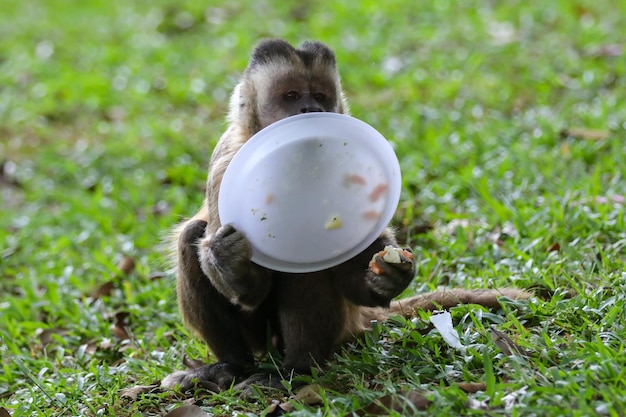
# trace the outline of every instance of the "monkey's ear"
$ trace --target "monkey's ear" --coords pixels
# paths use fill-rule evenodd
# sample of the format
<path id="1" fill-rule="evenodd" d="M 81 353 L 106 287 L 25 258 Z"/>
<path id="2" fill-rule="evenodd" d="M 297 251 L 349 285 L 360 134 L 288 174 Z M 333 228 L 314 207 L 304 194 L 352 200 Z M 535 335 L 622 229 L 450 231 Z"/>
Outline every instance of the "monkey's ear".
<path id="1" fill-rule="evenodd" d="M 266 39 L 260 41 L 255 47 L 252 53 L 248 66 L 248 70 L 260 65 L 263 65 L 274 61 L 279 57 L 287 59 L 292 59 L 296 53 L 295 49 L 292 45 L 285 41 L 280 39 Z"/>

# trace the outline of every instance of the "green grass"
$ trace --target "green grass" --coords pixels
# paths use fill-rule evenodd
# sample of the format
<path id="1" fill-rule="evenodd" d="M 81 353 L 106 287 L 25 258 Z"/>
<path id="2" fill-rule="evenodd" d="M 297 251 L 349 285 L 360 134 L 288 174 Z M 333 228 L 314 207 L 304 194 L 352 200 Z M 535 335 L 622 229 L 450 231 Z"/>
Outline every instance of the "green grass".
<path id="1" fill-rule="evenodd" d="M 512 286 L 535 289 L 542 297 L 528 303 L 506 303 L 502 311 L 492 312 L 471 305 L 452 309 L 453 322 L 467 348 L 463 353 L 447 346 L 436 331 L 429 331 L 428 314 L 379 326 L 370 335 L 338 352 L 328 368 L 311 379 L 322 386 L 319 405 L 293 401 L 292 415 L 342 415 L 370 410 L 372 401 L 398 393 L 420 393 L 431 402 L 424 415 L 621 416 L 626 408 L 626 267 L 626 227 L 624 215 L 626 135 L 626 49 L 626 5 L 608 0 L 538 2 L 444 1 L 428 3 L 405 0 L 320 2 L 216 1 L 70 1 L 0 0 L 0 290 L 0 404 L 14 416 L 103 415 L 162 415 L 185 401 L 181 394 L 158 391 L 142 394 L 135 401 L 120 396 L 122 388 L 151 384 L 182 365 L 183 353 L 193 358 L 205 358 L 208 350 L 181 326 L 176 305 L 173 280 L 159 245 L 170 227 L 199 208 L 210 152 L 223 129 L 228 96 L 257 38 L 274 35 L 295 42 L 314 37 L 334 47 L 353 114 L 376 127 L 393 142 L 403 169 L 404 192 L 394 224 L 418 257 L 419 273 L 406 295 L 446 285 L 473 288 Z M 216 395 L 198 392 L 197 403 L 213 415 L 270 414 L 269 398 L 285 401 L 278 393 L 248 404 L 229 391 Z M 504 355 L 489 334 L 493 324 L 529 353 L 527 358 Z M 462 382 L 485 383 L 477 393 L 464 392 Z M 119 266 L 125 256 L 136 260 L 131 272 Z M 106 282 L 112 291 L 97 291 Z"/>

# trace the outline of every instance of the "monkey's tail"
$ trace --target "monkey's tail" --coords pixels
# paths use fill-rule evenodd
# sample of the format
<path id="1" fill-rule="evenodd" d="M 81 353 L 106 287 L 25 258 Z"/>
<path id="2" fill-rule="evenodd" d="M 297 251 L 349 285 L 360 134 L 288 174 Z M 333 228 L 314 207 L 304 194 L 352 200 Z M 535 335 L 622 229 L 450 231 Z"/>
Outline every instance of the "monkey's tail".
<path id="1" fill-rule="evenodd" d="M 430 311 L 440 309 L 447 309 L 462 304 L 475 304 L 490 308 L 496 308 L 500 306 L 499 299 L 505 297 L 510 299 L 523 300 L 529 299 L 533 294 L 522 289 L 510 288 L 475 290 L 456 289 L 443 289 L 398 300 L 392 302 L 389 308 L 373 307 L 359 307 L 360 320 L 353 322 L 356 327 L 347 330 L 357 333 L 369 329 L 372 321 L 384 322 L 391 316 L 398 315 L 408 318 L 415 317 L 420 309 Z"/>
<path id="2" fill-rule="evenodd" d="M 428 310 L 447 309 L 462 304 L 475 304 L 490 308 L 496 308 L 500 307 L 499 299 L 505 297 L 510 299 L 523 300 L 533 297 L 531 293 L 517 288 L 486 289 L 482 290 L 468 290 L 455 288 L 457 289 L 444 289 L 399 300 L 392 302 L 388 311 L 388 316 L 395 315 L 400 315 L 406 317 L 414 317 L 418 310 Z"/>

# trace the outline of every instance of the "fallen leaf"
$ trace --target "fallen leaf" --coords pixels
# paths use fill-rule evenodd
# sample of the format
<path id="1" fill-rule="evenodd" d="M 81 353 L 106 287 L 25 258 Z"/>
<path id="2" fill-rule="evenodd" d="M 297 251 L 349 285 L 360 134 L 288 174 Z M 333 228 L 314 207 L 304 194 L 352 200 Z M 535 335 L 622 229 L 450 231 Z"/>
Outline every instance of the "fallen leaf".
<path id="1" fill-rule="evenodd" d="M 4 407 L 0 407 L 0 417 L 11 417 L 10 413 Z"/>
<path id="2" fill-rule="evenodd" d="M 112 330 L 117 337 L 122 340 L 130 339 L 130 336 L 127 330 L 129 324 L 127 320 L 130 315 L 128 312 L 117 312 L 114 316 L 114 321 L 112 325 Z"/>
<path id="3" fill-rule="evenodd" d="M 54 336 L 56 335 L 62 337 L 68 334 L 70 332 L 66 329 L 58 328 L 52 328 L 50 329 L 46 329 L 42 331 L 39 335 L 40 342 L 45 346 L 48 345 L 54 341 Z"/>
<path id="4" fill-rule="evenodd" d="M 112 330 L 116 337 L 122 340 L 126 340 L 130 339 L 130 337 L 128 333 L 124 327 L 122 326 L 116 325 L 112 325 Z"/>
<path id="5" fill-rule="evenodd" d="M 96 353 L 98 347 L 98 343 L 95 341 L 91 341 L 85 345 L 85 353 L 92 355 L 95 353 Z"/>
<path id="6" fill-rule="evenodd" d="M 284 415 L 288 412 L 293 411 L 294 408 L 288 403 L 284 403 L 280 404 L 277 400 L 272 400 L 269 404 L 267 408 L 263 411 L 262 415 L 264 415 L 267 417 L 279 417 Z"/>
<path id="7" fill-rule="evenodd" d="M 464 391 L 468 393 L 475 393 L 481 391 L 486 391 L 486 384 L 481 382 L 460 382 L 456 384 L 456 385 Z"/>
<path id="8" fill-rule="evenodd" d="M 202 410 L 199 406 L 193 405 L 186 405 L 175 409 L 167 413 L 164 417 L 209 417 L 210 415 Z"/>
<path id="9" fill-rule="evenodd" d="M 299 388 L 294 398 L 296 400 L 306 405 L 319 405 L 323 403 L 323 401 L 321 393 L 322 389 L 319 384 L 310 384 Z"/>
<path id="10" fill-rule="evenodd" d="M 557 242 L 554 243 L 548 247 L 547 252 L 556 252 L 560 251 L 560 244 Z"/>
<path id="11" fill-rule="evenodd" d="M 416 391 L 409 391 L 411 392 L 386 395 L 378 399 L 363 409 L 357 412 L 357 415 L 388 415 L 392 411 L 402 413 L 402 415 L 407 415 L 412 410 L 426 410 L 432 402 L 426 398 L 423 393 Z"/>
<path id="12" fill-rule="evenodd" d="M 100 299 L 102 297 L 106 296 L 110 296 L 115 288 L 115 285 L 113 281 L 107 281 L 99 286 L 95 291 L 92 297 L 93 297 L 94 300 Z"/>
<path id="13" fill-rule="evenodd" d="M 118 266 L 118 269 L 123 273 L 128 275 L 129 274 L 135 269 L 136 263 L 134 258 L 128 256 L 124 256 L 122 260 L 120 262 Z"/>
<path id="14" fill-rule="evenodd" d="M 496 329 L 495 326 L 491 326 L 491 336 L 495 344 L 505 355 L 509 356 L 514 355 L 518 355 L 523 357 L 527 357 L 528 353 L 522 348 L 515 343 L 509 336 L 502 332 Z"/>
<path id="15" fill-rule="evenodd" d="M 154 272 L 149 275 L 150 282 L 151 281 L 156 281 L 161 279 L 165 277 L 167 275 L 163 272 L 158 271 L 160 272 Z"/>
<path id="16" fill-rule="evenodd" d="M 128 388 L 122 389 L 120 392 L 120 398 L 128 398 L 133 401 L 136 401 L 139 395 L 149 393 L 159 388 L 159 384 L 154 384 L 150 385 L 140 385 Z"/>
<path id="17" fill-rule="evenodd" d="M 608 138 L 610 135 L 610 131 L 603 129 L 592 129 L 575 127 L 573 128 L 566 128 L 561 130 L 560 134 L 561 138 L 573 137 L 574 138 L 593 140 L 599 140 Z"/>

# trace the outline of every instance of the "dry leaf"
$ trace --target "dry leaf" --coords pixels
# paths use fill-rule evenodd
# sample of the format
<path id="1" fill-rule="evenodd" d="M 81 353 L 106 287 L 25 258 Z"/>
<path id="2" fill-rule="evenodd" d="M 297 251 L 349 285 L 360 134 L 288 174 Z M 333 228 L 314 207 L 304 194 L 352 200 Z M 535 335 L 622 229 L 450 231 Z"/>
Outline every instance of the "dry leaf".
<path id="1" fill-rule="evenodd" d="M 113 290 L 115 287 L 115 285 L 113 281 L 107 281 L 99 286 L 96 290 L 92 296 L 94 300 L 99 299 L 102 297 L 111 295 Z"/>
<path id="2" fill-rule="evenodd" d="M 92 355 L 95 353 L 96 353 L 98 347 L 98 343 L 95 341 L 91 341 L 85 345 L 85 353 Z"/>
<path id="3" fill-rule="evenodd" d="M 130 335 L 128 333 L 127 329 L 129 326 L 127 320 L 130 315 L 128 312 L 117 312 L 114 316 L 114 321 L 112 325 L 112 330 L 117 337 L 122 340 L 130 339 Z"/>
<path id="4" fill-rule="evenodd" d="M 556 252 L 560 251 L 560 243 L 556 242 L 554 243 L 548 247 L 547 251 L 550 252 Z"/>
<path id="5" fill-rule="evenodd" d="M 136 263 L 134 258 L 128 256 L 124 256 L 118 266 L 118 269 L 125 274 L 129 274 L 135 269 Z"/>
<path id="6" fill-rule="evenodd" d="M 40 342 L 45 346 L 53 342 L 54 340 L 54 335 L 58 335 L 60 338 L 66 335 L 70 332 L 66 329 L 58 328 L 47 329 L 42 331 L 39 335 Z"/>
<path id="7" fill-rule="evenodd" d="M 0 417 L 11 417 L 10 413 L 4 407 L 0 407 Z"/>
<path id="8" fill-rule="evenodd" d="M 380 398 L 358 412 L 356 413 L 359 415 L 389 415 L 390 411 L 400 412 L 404 415 L 410 414 L 410 411 L 414 409 L 419 410 L 425 410 L 430 406 L 431 402 L 421 392 L 415 391 L 411 391 L 407 393 L 391 394 Z"/>
<path id="9" fill-rule="evenodd" d="M 143 386 L 141 385 L 123 389 L 120 392 L 120 398 L 128 398 L 133 401 L 136 401 L 139 395 L 149 393 L 153 391 L 158 388 L 159 388 L 159 384 L 154 384 L 150 385 Z"/>
<path id="10" fill-rule="evenodd" d="M 510 356 L 515 354 L 523 357 L 527 357 L 528 353 L 522 348 L 515 343 L 509 336 L 493 327 L 492 325 L 491 330 L 491 336 L 495 344 L 505 355 Z"/>
<path id="11" fill-rule="evenodd" d="M 116 325 L 112 325 L 112 330 L 116 337 L 120 339 L 121 340 L 126 340 L 130 339 L 130 337 L 128 333 L 124 327 L 122 326 Z"/>
<path id="12" fill-rule="evenodd" d="M 574 138 L 594 140 L 599 140 L 608 138 L 610 135 L 610 131 L 603 129 L 595 129 L 581 128 L 575 127 L 573 128 L 568 128 L 561 130 L 560 134 L 561 138 L 574 137 Z"/>
<path id="13" fill-rule="evenodd" d="M 292 404 L 288 402 L 284 402 L 284 403 L 279 404 L 278 408 L 280 408 L 276 410 L 276 415 L 279 415 L 280 412 L 287 413 L 291 412 L 295 410 L 295 408 Z"/>
<path id="14" fill-rule="evenodd" d="M 165 277 L 167 275 L 163 272 L 158 271 L 160 272 L 154 272 L 149 275 L 150 282 L 151 281 L 156 281 L 161 279 Z"/>
<path id="15" fill-rule="evenodd" d="M 279 417 L 285 415 L 285 414 L 294 410 L 293 406 L 289 403 L 280 403 L 276 400 L 271 400 L 267 408 L 263 411 L 262 415 L 264 415 L 267 417 Z"/>
<path id="16" fill-rule="evenodd" d="M 299 388 L 294 398 L 296 400 L 306 405 L 319 405 L 323 403 L 323 400 L 321 395 L 322 387 L 318 384 L 310 384 Z"/>
<path id="17" fill-rule="evenodd" d="M 475 393 L 481 391 L 486 391 L 486 384 L 481 382 L 460 382 L 456 384 L 456 385 L 464 391 L 468 393 Z"/>
<path id="18" fill-rule="evenodd" d="M 209 417 L 210 415 L 205 412 L 199 407 L 195 405 L 186 405 L 175 409 L 166 414 L 164 417 Z"/>

